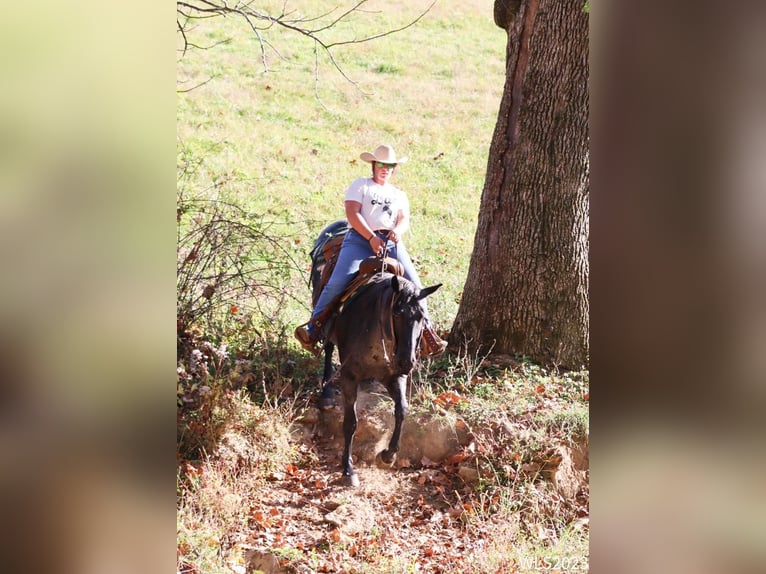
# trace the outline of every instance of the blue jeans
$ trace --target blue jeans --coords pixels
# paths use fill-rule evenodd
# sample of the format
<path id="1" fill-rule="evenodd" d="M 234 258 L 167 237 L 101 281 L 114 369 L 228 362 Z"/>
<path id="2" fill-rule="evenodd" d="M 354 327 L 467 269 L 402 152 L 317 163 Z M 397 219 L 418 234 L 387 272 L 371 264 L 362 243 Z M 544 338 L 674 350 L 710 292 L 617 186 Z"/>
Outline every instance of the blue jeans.
<path id="1" fill-rule="evenodd" d="M 323 289 L 312 313 L 312 320 L 319 316 L 331 301 L 342 293 L 352 280 L 360 265 L 361 261 L 374 254 L 369 242 L 353 229 L 349 229 L 343 241 L 336 265 L 328 282 Z M 413 282 L 419 288 L 423 287 L 405 246 L 401 241 L 397 244 L 389 240 L 386 244 L 389 256 L 395 258 L 402 264 L 405 278 Z M 385 233 L 378 233 L 379 237 L 385 241 Z M 426 310 L 427 317 L 427 309 L 424 298 L 421 302 Z"/>

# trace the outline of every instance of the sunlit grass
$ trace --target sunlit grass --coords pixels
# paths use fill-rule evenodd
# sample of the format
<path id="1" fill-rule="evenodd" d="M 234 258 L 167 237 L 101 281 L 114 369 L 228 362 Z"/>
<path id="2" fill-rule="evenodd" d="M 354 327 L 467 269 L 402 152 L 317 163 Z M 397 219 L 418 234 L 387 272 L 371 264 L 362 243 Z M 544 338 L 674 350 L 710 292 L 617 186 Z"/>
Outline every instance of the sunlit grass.
<path id="1" fill-rule="evenodd" d="M 307 236 L 306 245 L 324 225 L 343 216 L 343 194 L 350 181 L 370 171 L 358 154 L 386 141 L 411 159 L 395 176 L 395 182 L 409 194 L 414 220 L 406 241 L 425 283 L 441 282 L 445 286 L 430 300 L 432 320 L 443 329 L 452 325 L 468 266 L 491 138 L 504 81 L 504 33 L 492 23 L 492 2 L 472 2 L 457 8 L 439 2 L 416 27 L 372 42 L 339 47 L 334 57 L 354 84 L 342 77 L 326 58 L 320 57 L 319 79 L 315 84 L 313 46 L 280 31 L 271 37 L 282 57 L 271 54 L 265 72 L 256 40 L 233 21 L 200 22 L 200 32 L 210 43 L 231 37 L 231 41 L 206 51 L 194 51 L 178 62 L 178 77 L 184 88 L 213 78 L 198 89 L 178 95 L 178 146 L 203 159 L 196 186 L 205 190 L 215 178 L 226 177 L 226 189 L 254 210 L 295 220 L 295 234 Z M 404 25 L 431 2 L 369 2 L 364 8 L 370 11 L 337 30 L 338 35 L 352 31 L 360 36 L 384 28 Z M 328 2 L 290 2 L 288 6 L 306 14 L 319 12 Z M 286 316 L 304 317 L 308 306 L 284 308 Z"/>

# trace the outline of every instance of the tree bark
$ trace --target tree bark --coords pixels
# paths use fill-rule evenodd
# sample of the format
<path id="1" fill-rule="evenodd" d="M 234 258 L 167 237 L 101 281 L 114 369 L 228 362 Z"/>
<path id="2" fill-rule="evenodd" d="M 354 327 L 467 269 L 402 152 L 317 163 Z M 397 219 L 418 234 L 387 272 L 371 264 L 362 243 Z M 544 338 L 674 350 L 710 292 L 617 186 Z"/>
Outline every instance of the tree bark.
<path id="1" fill-rule="evenodd" d="M 506 82 L 491 146 L 472 256 L 460 306 L 449 339 L 451 350 L 462 348 L 524 355 L 539 363 L 578 369 L 588 363 L 589 306 L 588 301 L 588 209 L 589 181 L 588 126 L 588 15 L 583 12 L 583 0 L 523 0 L 519 3 L 495 0 L 495 21 L 507 30 Z"/>

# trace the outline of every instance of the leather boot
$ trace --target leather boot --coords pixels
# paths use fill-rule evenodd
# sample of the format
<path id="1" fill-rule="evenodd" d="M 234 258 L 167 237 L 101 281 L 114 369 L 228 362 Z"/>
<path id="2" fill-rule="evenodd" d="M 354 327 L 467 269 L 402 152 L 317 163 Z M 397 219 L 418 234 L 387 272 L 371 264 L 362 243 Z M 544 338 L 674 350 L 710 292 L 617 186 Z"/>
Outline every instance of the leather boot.
<path id="1" fill-rule="evenodd" d="M 294 335 L 304 349 L 310 352 L 316 356 L 320 356 L 321 348 L 318 344 L 320 342 L 321 334 L 321 324 L 313 320 L 299 326 L 295 330 Z"/>

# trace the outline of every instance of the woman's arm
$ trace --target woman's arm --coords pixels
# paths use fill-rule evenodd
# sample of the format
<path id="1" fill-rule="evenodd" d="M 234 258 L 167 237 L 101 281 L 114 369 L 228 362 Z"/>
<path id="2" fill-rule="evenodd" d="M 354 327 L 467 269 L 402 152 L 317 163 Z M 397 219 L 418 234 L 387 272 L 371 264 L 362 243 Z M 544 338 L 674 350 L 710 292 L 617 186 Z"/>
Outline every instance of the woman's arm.
<path id="1" fill-rule="evenodd" d="M 375 234 L 361 214 L 362 203 L 351 200 L 345 200 L 345 208 L 346 218 L 353 229 L 357 231 L 361 236 L 369 240 Z"/>
<path id="2" fill-rule="evenodd" d="M 384 243 L 374 232 L 361 214 L 362 203 L 351 200 L 345 200 L 345 206 L 346 218 L 353 229 L 368 241 L 374 253 L 379 253 L 384 246 Z"/>
<path id="3" fill-rule="evenodd" d="M 404 234 L 409 229 L 410 221 L 409 214 L 404 210 L 400 210 L 397 215 L 395 226 L 388 234 L 388 238 L 395 243 L 398 243 Z"/>

